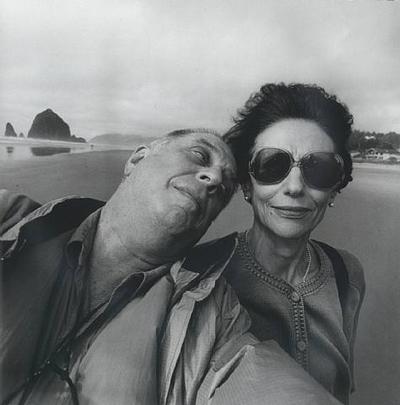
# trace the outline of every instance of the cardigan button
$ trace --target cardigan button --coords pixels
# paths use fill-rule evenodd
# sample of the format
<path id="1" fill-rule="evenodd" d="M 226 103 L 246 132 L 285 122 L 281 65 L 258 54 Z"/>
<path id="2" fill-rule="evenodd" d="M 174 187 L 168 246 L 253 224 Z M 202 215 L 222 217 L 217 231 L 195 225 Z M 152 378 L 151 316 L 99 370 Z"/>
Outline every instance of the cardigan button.
<path id="1" fill-rule="evenodd" d="M 301 340 L 299 341 L 298 341 L 296 345 L 298 350 L 301 352 L 304 352 L 306 349 L 306 342 L 302 340 Z"/>
<path id="2" fill-rule="evenodd" d="M 300 301 L 300 295 L 295 291 L 294 290 L 291 294 L 291 297 L 290 297 L 292 301 L 296 303 Z"/>

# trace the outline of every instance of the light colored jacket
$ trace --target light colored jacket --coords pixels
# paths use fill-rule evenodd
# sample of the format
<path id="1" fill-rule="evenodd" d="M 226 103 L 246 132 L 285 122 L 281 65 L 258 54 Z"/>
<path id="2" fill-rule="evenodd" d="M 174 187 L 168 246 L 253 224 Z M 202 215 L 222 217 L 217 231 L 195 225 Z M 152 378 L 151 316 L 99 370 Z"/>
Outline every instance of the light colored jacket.
<path id="1" fill-rule="evenodd" d="M 202 256 L 202 250 L 194 249 L 185 260 L 174 264 L 170 271 L 175 286 L 166 321 L 164 325 L 159 350 L 158 388 L 160 405 L 185 404 L 231 404 L 295 404 L 299 405 L 334 404 L 339 403 L 272 341 L 260 343 L 248 333 L 250 322 L 248 315 L 240 305 L 235 294 L 221 275 L 236 245 L 227 248 L 226 244 L 236 243 L 235 238 L 227 238 L 207 246 L 207 252 L 214 251 L 211 261 Z M 0 365 L 2 369 L 2 401 L 44 364 L 63 339 L 83 318 L 87 309 L 85 298 L 87 287 L 84 268 L 84 258 L 91 246 L 94 225 L 86 226 L 83 234 L 78 233 L 82 223 L 97 215 L 103 203 L 96 200 L 77 197 L 64 198 L 41 206 L 27 199 L 0 190 L 0 220 L 3 224 L 0 237 L 1 269 L 3 280 L 3 312 L 0 348 Z M 42 281 L 46 279 L 48 287 L 44 288 Z M 54 294 L 61 285 L 63 291 Z M 60 266 L 65 260 L 68 266 Z"/>

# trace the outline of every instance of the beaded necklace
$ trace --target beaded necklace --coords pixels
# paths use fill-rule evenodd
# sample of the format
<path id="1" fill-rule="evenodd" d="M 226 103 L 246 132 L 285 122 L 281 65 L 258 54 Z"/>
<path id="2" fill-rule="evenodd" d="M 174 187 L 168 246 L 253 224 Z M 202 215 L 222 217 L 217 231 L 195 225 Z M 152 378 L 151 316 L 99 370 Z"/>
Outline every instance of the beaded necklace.
<path id="1" fill-rule="evenodd" d="M 304 281 L 306 280 L 310 270 L 312 261 L 312 258 L 310 250 L 308 243 L 307 243 L 305 252 L 307 267 L 306 265 L 306 270 L 302 278 L 302 282 L 306 282 Z M 248 247 L 250 247 L 248 236 L 249 231 L 248 229 L 245 233 L 245 241 Z"/>

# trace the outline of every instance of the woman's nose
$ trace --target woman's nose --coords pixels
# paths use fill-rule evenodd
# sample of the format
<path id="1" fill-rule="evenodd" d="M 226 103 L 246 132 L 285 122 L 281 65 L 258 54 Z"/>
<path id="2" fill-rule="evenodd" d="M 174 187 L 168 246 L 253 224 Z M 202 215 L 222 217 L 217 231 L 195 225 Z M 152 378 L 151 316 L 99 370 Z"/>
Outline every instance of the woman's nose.
<path id="1" fill-rule="evenodd" d="M 304 190 L 305 185 L 301 170 L 298 166 L 293 166 L 285 180 L 285 185 L 286 189 L 285 191 L 290 195 L 297 195 L 301 194 Z"/>
<path id="2" fill-rule="evenodd" d="M 221 170 L 217 168 L 202 168 L 197 175 L 197 179 L 207 188 L 208 193 L 215 193 L 220 185 L 222 181 L 222 177 Z"/>

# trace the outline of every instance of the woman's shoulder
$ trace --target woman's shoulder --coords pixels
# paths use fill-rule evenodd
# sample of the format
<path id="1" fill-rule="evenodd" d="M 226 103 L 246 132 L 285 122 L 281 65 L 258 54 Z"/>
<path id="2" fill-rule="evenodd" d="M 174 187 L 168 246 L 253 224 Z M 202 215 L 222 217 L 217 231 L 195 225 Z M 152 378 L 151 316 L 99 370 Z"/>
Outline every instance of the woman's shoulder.
<path id="1" fill-rule="evenodd" d="M 345 249 L 339 248 L 335 248 L 324 242 L 318 241 L 314 241 L 319 245 L 327 256 L 332 260 L 330 256 L 336 252 L 340 257 L 343 261 L 348 277 L 349 282 L 363 292 L 365 289 L 365 280 L 363 267 L 359 259 L 352 253 Z"/>
<path id="2" fill-rule="evenodd" d="M 344 249 L 336 249 L 342 258 L 345 264 L 346 268 L 348 272 L 349 278 L 350 283 L 351 283 L 363 291 L 365 290 L 365 280 L 363 267 L 359 259 L 352 253 Z"/>
<path id="3" fill-rule="evenodd" d="M 237 233 L 235 232 L 228 235 L 199 244 L 190 250 L 184 261 L 184 266 L 192 271 L 199 273 L 203 273 L 205 268 L 219 263 L 226 262 L 230 259 L 236 249 L 237 241 Z"/>

